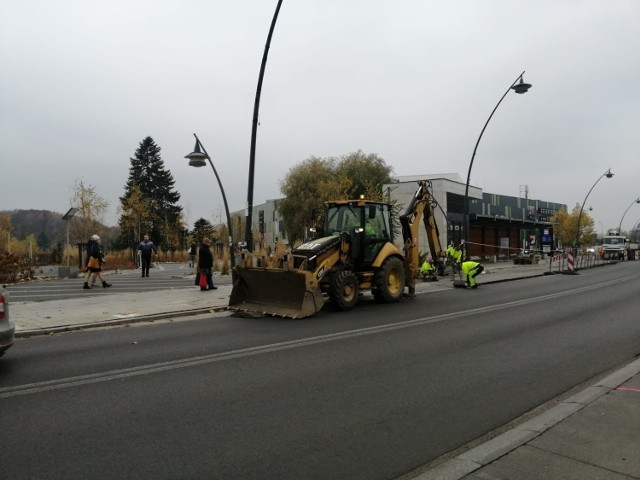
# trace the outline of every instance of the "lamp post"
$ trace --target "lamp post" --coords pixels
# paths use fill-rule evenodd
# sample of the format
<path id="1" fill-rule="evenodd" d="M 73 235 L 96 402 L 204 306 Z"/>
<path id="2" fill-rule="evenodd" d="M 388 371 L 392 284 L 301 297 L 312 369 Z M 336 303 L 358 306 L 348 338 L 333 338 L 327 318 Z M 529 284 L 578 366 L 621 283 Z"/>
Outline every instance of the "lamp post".
<path id="1" fill-rule="evenodd" d="M 631 236 L 634 242 L 637 243 L 640 239 L 640 218 L 639 218 L 634 225 L 633 230 L 632 228 Z"/>
<path id="2" fill-rule="evenodd" d="M 66 221 L 66 240 L 67 248 L 66 246 L 67 252 L 67 267 L 70 267 L 70 259 L 69 228 L 69 221 L 72 217 L 76 215 L 79 209 L 71 207 L 67 212 L 62 218 L 62 219 Z"/>
<path id="3" fill-rule="evenodd" d="M 618 233 L 620 235 L 622 231 L 621 229 L 623 220 L 626 214 L 633 204 L 636 203 L 640 204 L 640 197 L 637 198 L 637 199 L 632 202 L 631 203 L 627 208 L 622 216 L 619 224 Z"/>
<path id="4" fill-rule="evenodd" d="M 484 132 L 498 107 L 512 88 L 517 94 L 523 94 L 527 92 L 532 85 L 523 82 L 523 76 L 525 72 L 523 71 L 509 87 L 500 99 L 494 108 L 481 131 L 474 148 L 472 156 L 469 164 L 468 173 L 466 181 L 465 192 L 463 203 L 463 219 L 464 225 L 463 238 L 463 242 L 465 245 L 465 257 L 468 253 L 466 245 L 468 241 L 470 225 L 469 218 L 469 204 L 468 196 L 471 172 L 477 149 Z"/>
<path id="5" fill-rule="evenodd" d="M 261 91 L 268 53 L 274 29 L 282 2 L 282 0 L 278 0 L 278 2 L 273 16 L 264 51 L 259 74 L 258 82 L 254 104 L 251 139 L 249 169 L 247 202 L 245 234 L 245 239 L 246 247 L 249 252 L 253 251 L 252 221 L 253 209 L 254 173 L 255 169 L 255 157 L 257 130 L 259 115 L 259 108 Z"/>
<path id="6" fill-rule="evenodd" d="M 228 237 L 230 256 L 230 262 L 232 270 L 235 266 L 235 256 L 232 233 L 232 224 L 225 192 L 219 176 L 211 159 L 206 150 L 195 133 L 193 134 L 196 139 L 196 143 L 193 152 L 185 156 L 189 161 L 189 166 L 202 167 L 206 165 L 205 159 L 208 160 L 215 175 L 222 194 L 225 211 L 227 219 Z"/>
<path id="7" fill-rule="evenodd" d="M 596 222 L 599 224 L 600 224 L 601 229 L 601 233 L 600 238 L 602 239 L 604 236 L 604 229 L 603 225 L 601 221 Z"/>
<path id="8" fill-rule="evenodd" d="M 579 246 L 580 230 L 581 216 L 588 197 L 591 192 L 600 180 L 604 177 L 609 179 L 613 177 L 613 172 L 612 174 L 610 168 L 600 176 L 593 185 L 587 194 L 585 198 L 581 207 L 577 221 L 576 242 L 575 241 L 576 252 L 577 255 L 577 249 Z"/>

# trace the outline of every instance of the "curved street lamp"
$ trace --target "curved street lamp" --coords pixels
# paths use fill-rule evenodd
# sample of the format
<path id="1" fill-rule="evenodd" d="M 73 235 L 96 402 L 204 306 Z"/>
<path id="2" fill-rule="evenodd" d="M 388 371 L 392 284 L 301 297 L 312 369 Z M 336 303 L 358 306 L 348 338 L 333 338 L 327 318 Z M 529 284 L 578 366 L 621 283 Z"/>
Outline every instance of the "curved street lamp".
<path id="1" fill-rule="evenodd" d="M 255 160 L 257 130 L 259 115 L 259 108 L 261 91 L 266 64 L 272 36 L 282 2 L 282 0 L 278 0 L 266 42 L 260 69 L 254 105 L 251 139 L 247 202 L 245 237 L 246 248 L 249 252 L 253 251 L 252 219 L 253 211 L 253 198 L 254 182 Z"/>
<path id="2" fill-rule="evenodd" d="M 637 198 L 637 199 L 632 202 L 631 203 L 627 208 L 622 216 L 620 221 L 618 230 L 618 234 L 621 234 L 622 230 L 621 229 L 623 220 L 626 214 L 633 204 L 636 203 L 640 204 L 640 197 Z"/>
<path id="3" fill-rule="evenodd" d="M 604 236 L 604 229 L 603 225 L 601 221 L 597 221 L 598 225 L 599 223 L 601 228 L 601 233 L 600 238 L 602 239 Z"/>
<path id="4" fill-rule="evenodd" d="M 79 209 L 72 206 L 61 219 L 66 221 L 66 237 L 67 263 L 67 267 L 70 267 L 70 253 L 69 230 L 69 220 L 78 213 Z M 80 266 L 83 260 L 79 257 L 79 264 Z"/>
<path id="5" fill-rule="evenodd" d="M 631 236 L 633 241 L 637 243 L 639 241 L 640 237 L 640 217 L 635 223 L 633 229 L 632 227 Z"/>
<path id="6" fill-rule="evenodd" d="M 195 133 L 194 134 L 196 141 L 194 151 L 183 158 L 189 159 L 189 165 L 195 167 L 202 167 L 206 165 L 206 161 L 207 159 L 215 175 L 221 191 L 227 220 L 228 236 L 230 255 L 230 262 L 232 270 L 235 266 L 235 256 L 232 233 L 232 224 L 227 201 L 225 192 L 219 176 L 211 159 L 206 150 Z"/>
<path id="7" fill-rule="evenodd" d="M 586 196 L 581 207 L 578 218 L 577 223 L 576 240 L 575 244 L 576 250 L 579 246 L 580 230 L 581 216 L 588 197 L 593 189 L 602 178 L 605 177 L 609 179 L 613 177 L 613 172 L 612 174 L 610 168 L 598 178 L 589 191 Z"/>
<path id="8" fill-rule="evenodd" d="M 494 108 L 481 131 L 474 148 L 472 156 L 469 164 L 468 173 L 466 181 L 465 192 L 463 203 L 463 219 L 464 225 L 463 238 L 463 242 L 465 245 L 465 257 L 468 253 L 466 245 L 468 241 L 469 229 L 469 213 L 468 196 L 471 172 L 477 149 L 484 132 L 491 119 L 498 107 L 511 89 L 512 90 L 519 94 L 523 94 L 527 92 L 532 85 L 523 82 L 523 76 L 525 72 L 523 71 L 510 86 L 500 99 Z"/>

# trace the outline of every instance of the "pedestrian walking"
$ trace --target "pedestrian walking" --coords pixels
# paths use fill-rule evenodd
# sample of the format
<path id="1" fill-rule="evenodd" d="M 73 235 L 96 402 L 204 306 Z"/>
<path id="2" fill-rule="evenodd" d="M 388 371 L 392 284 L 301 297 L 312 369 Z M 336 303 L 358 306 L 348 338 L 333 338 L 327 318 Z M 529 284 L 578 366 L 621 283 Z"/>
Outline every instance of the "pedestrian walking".
<path id="1" fill-rule="evenodd" d="M 194 268 L 195 266 L 195 261 L 197 253 L 197 246 L 195 242 L 190 243 L 189 253 L 188 251 L 189 257 L 189 268 Z"/>
<path id="2" fill-rule="evenodd" d="M 98 278 L 98 274 L 94 272 L 94 273 L 91 274 L 91 277 L 89 282 L 89 286 L 93 288 L 94 286 L 95 288 Z M 99 241 L 99 245 L 101 256 L 101 257 L 104 261 L 104 251 L 103 246 Z"/>
<path id="3" fill-rule="evenodd" d="M 200 275 L 205 275 L 207 283 L 207 287 L 205 288 L 201 287 L 201 291 L 214 290 L 218 288 L 213 284 L 212 276 L 213 260 L 213 256 L 210 250 L 210 240 L 207 238 L 205 238 L 202 245 L 199 250 L 199 254 L 198 265 L 200 271 Z"/>
<path id="4" fill-rule="evenodd" d="M 105 262 L 103 254 L 100 245 L 101 241 L 99 236 L 94 234 L 87 243 L 87 254 L 85 262 L 86 274 L 84 280 L 84 284 L 83 289 L 91 289 L 88 283 L 92 275 L 96 275 L 101 280 L 103 288 L 107 288 L 112 286 L 112 284 L 107 283 L 102 273 L 102 266 Z"/>
<path id="5" fill-rule="evenodd" d="M 142 243 L 141 241 L 138 248 L 141 257 L 141 261 L 142 277 L 149 277 L 149 271 L 151 260 L 152 253 L 155 253 L 157 256 L 157 250 L 153 242 L 149 240 L 149 236 L 145 234 Z"/>
<path id="6" fill-rule="evenodd" d="M 484 270 L 484 266 L 480 263 L 469 260 L 466 261 L 461 264 L 461 269 L 466 278 L 466 283 L 469 288 L 477 288 L 476 277 Z"/>

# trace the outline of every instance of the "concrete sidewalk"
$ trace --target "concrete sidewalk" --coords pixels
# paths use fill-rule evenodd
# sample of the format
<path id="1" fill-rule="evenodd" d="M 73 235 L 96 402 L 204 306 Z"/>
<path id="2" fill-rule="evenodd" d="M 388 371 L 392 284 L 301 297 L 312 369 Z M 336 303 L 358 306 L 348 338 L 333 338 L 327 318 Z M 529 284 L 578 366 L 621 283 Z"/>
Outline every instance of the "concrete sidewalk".
<path id="1" fill-rule="evenodd" d="M 197 286 L 160 290 L 142 293 L 130 293 L 118 292 L 117 285 L 112 289 L 106 289 L 101 295 L 97 296 L 39 302 L 11 302 L 11 319 L 16 325 L 16 337 L 22 337 L 54 333 L 88 328 L 194 315 L 226 310 L 232 286 L 217 281 L 218 290 L 203 292 Z M 487 264 L 483 274 L 478 277 L 478 285 L 543 275 L 549 271 L 549 264 L 525 265 L 514 265 L 510 263 Z M 452 283 L 447 276 L 436 282 L 424 282 L 417 279 L 416 294 L 424 294 L 452 288 Z"/>
<path id="2" fill-rule="evenodd" d="M 640 479 L 640 358 L 584 390 L 534 418 L 421 474 L 411 477 L 416 480 L 615 480 Z"/>
<path id="3" fill-rule="evenodd" d="M 599 382 L 530 420 L 482 444 L 441 463 L 437 459 L 433 465 L 402 477 L 422 480 L 492 480 L 503 479 L 526 480 L 567 480 L 640 479 L 640 358 Z M 232 286 L 217 282 L 218 290 L 202 292 L 196 286 L 143 293 L 121 293 L 114 289 L 105 290 L 104 295 L 66 300 L 38 302 L 12 302 L 11 315 L 16 327 L 16 337 L 25 337 L 94 327 L 188 316 L 226 310 Z M 514 265 L 510 263 L 487 264 L 485 272 L 477 279 L 480 285 L 557 273 L 557 268 L 550 269 L 548 262 L 535 265 Z M 416 282 L 416 294 L 427 294 L 453 288 L 451 280 L 443 277 L 439 282 Z"/>

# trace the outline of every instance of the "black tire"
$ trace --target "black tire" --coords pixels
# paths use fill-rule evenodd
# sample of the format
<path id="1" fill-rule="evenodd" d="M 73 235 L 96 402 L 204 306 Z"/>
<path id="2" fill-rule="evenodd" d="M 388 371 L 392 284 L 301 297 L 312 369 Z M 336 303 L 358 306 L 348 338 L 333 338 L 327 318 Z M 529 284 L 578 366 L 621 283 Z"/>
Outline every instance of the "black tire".
<path id="1" fill-rule="evenodd" d="M 347 310 L 351 309 L 357 304 L 359 292 L 359 282 L 357 277 L 354 273 L 347 270 L 342 270 L 333 275 L 330 283 L 329 296 L 332 302 L 341 310 Z"/>
<path id="2" fill-rule="evenodd" d="M 397 257 L 390 257 L 385 260 L 380 269 L 376 272 L 374 282 L 375 287 L 372 293 L 375 299 L 381 301 L 388 303 L 396 302 L 400 300 L 404 292 L 405 282 L 405 270 L 403 261 Z"/>

